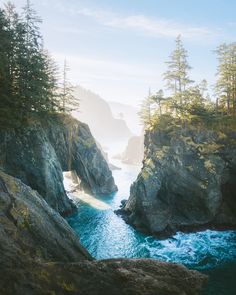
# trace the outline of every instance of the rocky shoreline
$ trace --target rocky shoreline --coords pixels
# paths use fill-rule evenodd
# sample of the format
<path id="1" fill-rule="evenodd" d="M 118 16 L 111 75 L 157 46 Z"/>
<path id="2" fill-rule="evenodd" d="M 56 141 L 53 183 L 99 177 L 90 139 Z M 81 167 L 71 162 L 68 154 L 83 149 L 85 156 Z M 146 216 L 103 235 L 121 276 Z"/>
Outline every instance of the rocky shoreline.
<path id="1" fill-rule="evenodd" d="M 60 121 L 34 123 L 31 127 L 21 130 L 1 130 L 0 192 L 0 293 L 4 295 L 70 294 L 93 295 L 107 294 L 132 295 L 151 295 L 160 294 L 171 295 L 178 294 L 195 295 L 200 294 L 203 287 L 207 282 L 207 276 L 177 264 L 162 262 L 151 259 L 114 259 L 97 261 L 83 248 L 78 237 L 61 215 L 74 206 L 65 194 L 62 179 L 62 171 L 71 169 L 77 172 L 85 188 L 100 192 L 115 191 L 116 187 L 110 171 L 106 162 L 97 148 L 87 126 L 77 121 L 67 117 Z"/>
<path id="2" fill-rule="evenodd" d="M 235 132 L 226 133 L 194 128 L 193 125 L 183 129 L 174 128 L 170 130 L 162 130 L 158 129 L 147 132 L 145 138 L 145 155 L 142 169 L 136 180 L 131 187 L 130 197 L 117 213 L 123 216 L 125 221 L 141 231 L 155 236 L 159 238 L 165 238 L 173 235 L 178 231 L 191 232 L 208 229 L 222 230 L 227 229 L 236 229 L 236 187 L 235 183 L 236 173 L 236 136 Z"/>
<path id="3" fill-rule="evenodd" d="M 81 245 L 78 237 L 63 218 L 47 204 L 45 200 L 35 191 L 18 180 L 0 171 L 0 207 L 1 211 L 0 220 L 0 291 L 2 295 L 48 294 L 71 294 L 94 295 L 110 294 L 133 295 L 140 294 L 144 295 L 165 294 L 169 295 L 178 294 L 198 295 L 207 281 L 207 276 L 180 265 L 149 259 L 115 259 L 95 261 Z M 13 198 L 14 205 L 10 206 Z"/>

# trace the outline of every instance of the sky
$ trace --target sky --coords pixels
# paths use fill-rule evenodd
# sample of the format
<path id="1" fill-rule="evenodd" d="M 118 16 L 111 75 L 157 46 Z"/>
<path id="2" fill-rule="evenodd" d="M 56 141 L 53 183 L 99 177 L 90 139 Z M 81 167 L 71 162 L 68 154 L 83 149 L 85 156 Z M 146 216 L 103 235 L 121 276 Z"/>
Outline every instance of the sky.
<path id="1" fill-rule="evenodd" d="M 118 0 L 30 0 L 43 20 L 41 28 L 43 33 L 45 46 L 61 67 L 65 57 L 70 67 L 69 77 L 72 83 L 78 84 L 95 92 L 108 101 L 116 101 L 137 106 L 143 98 L 147 95 L 149 87 L 154 92 L 161 88 L 165 89 L 162 76 L 166 68 L 166 62 L 175 45 L 175 39 L 180 33 L 189 57 L 189 62 L 192 67 L 190 74 L 191 78 L 197 82 L 207 79 L 211 89 L 216 79 L 217 61 L 214 51 L 218 45 L 224 42 L 228 43 L 236 41 L 236 21 L 235 17 L 236 5 L 236 0 Z M 21 8 L 26 0 L 14 0 L 16 7 Z M 0 0 L 1 8 L 6 1 Z"/>

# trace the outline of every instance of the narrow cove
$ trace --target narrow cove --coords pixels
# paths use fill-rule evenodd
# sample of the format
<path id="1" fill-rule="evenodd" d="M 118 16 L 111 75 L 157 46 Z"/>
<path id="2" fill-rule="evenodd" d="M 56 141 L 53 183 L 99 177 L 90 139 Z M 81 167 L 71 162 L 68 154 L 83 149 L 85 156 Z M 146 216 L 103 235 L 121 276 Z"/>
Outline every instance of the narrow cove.
<path id="1" fill-rule="evenodd" d="M 130 186 L 135 179 L 140 170 L 139 166 L 124 165 L 118 161 L 114 163 L 123 169 L 113 171 L 113 175 L 119 190 L 118 192 L 109 196 L 96 196 L 95 202 L 81 197 L 82 193 L 78 193 L 70 195 L 74 200 L 79 208 L 78 212 L 67 219 L 70 225 L 79 236 L 82 244 L 89 251 L 91 255 L 97 259 L 121 258 L 152 258 L 170 262 L 181 263 L 189 268 L 198 270 L 210 276 L 209 283 L 203 294 L 209 295 L 211 294 L 228 295 L 233 294 L 236 286 L 235 278 L 236 272 L 236 231 L 214 231 L 208 230 L 200 232 L 187 234 L 183 233 L 178 233 L 171 238 L 164 240 L 157 240 L 151 236 L 147 236 L 137 231 L 132 227 L 124 222 L 123 219 L 116 215 L 113 211 L 118 209 L 122 200 L 128 198 Z"/>

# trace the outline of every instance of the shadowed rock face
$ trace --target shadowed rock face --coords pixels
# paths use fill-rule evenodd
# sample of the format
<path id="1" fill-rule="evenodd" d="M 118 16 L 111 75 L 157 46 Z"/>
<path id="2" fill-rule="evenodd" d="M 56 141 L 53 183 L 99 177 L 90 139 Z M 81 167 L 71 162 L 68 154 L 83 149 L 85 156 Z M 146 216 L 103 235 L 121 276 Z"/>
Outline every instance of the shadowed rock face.
<path id="1" fill-rule="evenodd" d="M 87 125 L 80 122 L 68 116 L 53 116 L 49 119 L 34 122 L 28 127 L 12 130 L 0 130 L 0 166 L 5 172 L 22 180 L 23 182 L 39 192 L 54 209 L 64 215 L 71 213 L 75 208 L 73 204 L 67 197 L 63 184 L 63 178 L 62 171 L 74 170 L 81 180 L 81 186 L 85 189 L 93 193 L 108 194 L 117 190 L 110 170 L 105 160 L 97 146 L 93 138 Z"/>
<path id="2" fill-rule="evenodd" d="M 180 130 L 178 129 L 170 130 L 156 130 L 147 133 L 145 139 L 145 156 L 142 170 L 137 179 L 132 186 L 129 200 L 126 203 L 122 211 L 126 221 L 143 231 L 145 231 L 160 237 L 166 237 L 171 235 L 178 231 L 192 231 L 210 228 L 221 229 L 236 228 L 236 136 L 234 133 L 228 134 L 204 130 L 189 129 Z"/>
<path id="3" fill-rule="evenodd" d="M 12 278 L 16 284 L 10 285 L 7 281 L 4 290 L 5 295 L 17 294 L 21 295 L 30 294 L 56 294 L 109 295 L 111 294 L 118 295 L 179 295 L 183 294 L 190 295 L 194 295 L 201 294 L 202 285 L 207 281 L 207 277 L 197 272 L 188 270 L 183 266 L 147 259 L 115 259 L 117 260 L 89 261 L 84 261 L 73 263 L 36 263 L 33 267 L 30 265 L 22 270 L 16 269 L 11 273 Z M 0 286 L 4 283 L 1 280 Z"/>
<path id="4" fill-rule="evenodd" d="M 79 239 L 75 234 L 63 217 L 49 206 L 43 198 L 35 191 L 21 182 L 21 181 L 6 174 L 0 170 L 0 254 L 0 265 L 2 269 L 11 265 L 18 265 L 18 257 L 23 261 L 33 259 L 40 261 L 62 261 L 66 262 L 87 259 L 93 259 L 81 245 Z"/>
<path id="5" fill-rule="evenodd" d="M 159 294 L 172 295 L 176 294 L 197 295 L 206 281 L 207 277 L 195 271 L 191 271 L 184 267 L 176 264 L 167 263 L 149 259 L 120 259 L 96 261 L 83 249 L 78 238 L 63 218 L 47 204 L 45 200 L 35 191 L 18 180 L 0 171 L 0 289 L 0 293 L 4 295 L 66 294 L 97 295 L 101 294 L 128 295 L 153 295 Z"/>

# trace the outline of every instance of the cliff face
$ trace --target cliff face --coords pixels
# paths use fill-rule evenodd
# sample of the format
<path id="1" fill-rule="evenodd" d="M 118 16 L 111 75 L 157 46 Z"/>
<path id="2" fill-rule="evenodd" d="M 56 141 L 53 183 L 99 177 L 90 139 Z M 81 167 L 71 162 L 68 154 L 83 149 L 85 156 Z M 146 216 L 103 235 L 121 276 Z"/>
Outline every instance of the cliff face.
<path id="1" fill-rule="evenodd" d="M 145 138 L 145 154 L 142 170 L 131 188 L 130 197 L 122 210 L 127 221 L 142 230 L 158 236 L 169 236 L 173 234 L 177 231 L 191 231 L 210 228 L 222 229 L 227 228 L 236 228 L 236 133 L 232 132 L 227 134 L 220 132 L 198 129 L 190 126 L 184 129 L 172 128 L 158 129 L 147 132 Z"/>
<path id="2" fill-rule="evenodd" d="M 41 194 L 52 208 L 64 215 L 70 213 L 74 210 L 74 206 L 67 196 L 63 184 L 63 171 L 74 170 L 81 180 L 81 186 L 85 189 L 97 194 L 108 194 L 117 190 L 112 175 L 106 162 L 96 144 L 89 130 L 88 126 L 68 116 L 53 116 L 49 119 L 32 122 L 29 127 L 23 127 L 19 129 L 5 130 L 0 130 L 0 166 L 2 170 L 11 175 L 18 178 Z"/>
<path id="3" fill-rule="evenodd" d="M 11 265 L 18 265 L 18 259 L 27 261 L 34 259 L 40 261 L 65 261 L 63 262 L 82 260 L 91 260 L 91 257 L 81 245 L 79 239 L 74 233 L 66 221 L 61 217 L 59 213 L 55 212 L 39 194 L 24 184 L 18 179 L 11 177 L 0 170 L 0 238 L 1 268 L 8 267 Z"/>
<path id="4" fill-rule="evenodd" d="M 132 136 L 132 133 L 127 125 L 125 120 L 121 119 L 114 118 L 110 107 L 108 103 L 98 95 L 90 91 L 83 88 L 83 87 L 79 86 L 75 87 L 74 96 L 79 99 L 80 103 L 80 112 L 74 111 L 73 110 L 72 115 L 77 119 L 88 124 L 93 135 L 102 145 L 106 145 L 107 142 L 122 141 L 127 139 Z"/>
<path id="5" fill-rule="evenodd" d="M 81 245 L 78 238 L 63 218 L 54 210 L 48 204 L 38 193 L 24 184 L 18 179 L 11 177 L 0 170 L 0 290 L 1 294 L 9 295 L 13 294 L 20 295 L 30 294 L 34 295 L 53 294 L 78 294 L 97 295 L 101 294 L 138 295 L 165 294 L 170 295 L 179 294 L 198 295 L 207 277 L 195 271 L 191 271 L 182 266 L 148 259 L 133 260 L 125 259 L 94 261 Z"/>
<path id="6" fill-rule="evenodd" d="M 133 165 L 139 165 L 142 163 L 144 151 L 144 139 L 143 135 L 139 135 L 141 136 L 134 136 L 129 139 L 128 144 L 125 150 L 121 156 L 121 159 L 123 163 Z"/>

